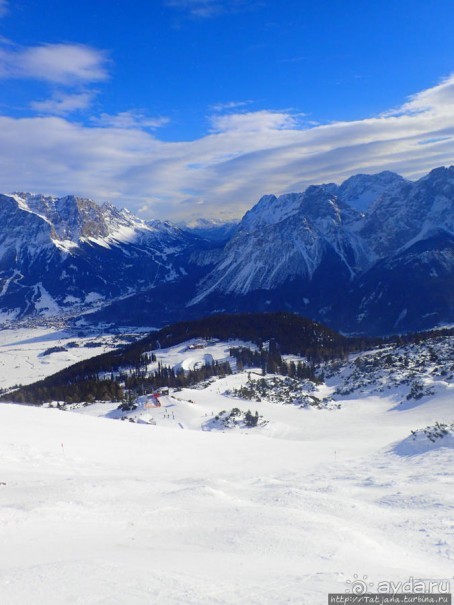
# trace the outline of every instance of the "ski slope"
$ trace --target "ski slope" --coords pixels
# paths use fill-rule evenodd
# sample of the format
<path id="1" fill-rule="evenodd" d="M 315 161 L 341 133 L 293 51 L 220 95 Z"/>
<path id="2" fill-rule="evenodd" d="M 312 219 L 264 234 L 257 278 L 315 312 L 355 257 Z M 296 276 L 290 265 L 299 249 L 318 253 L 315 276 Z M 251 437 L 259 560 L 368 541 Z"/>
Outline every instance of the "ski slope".
<path id="1" fill-rule="evenodd" d="M 339 407 L 322 409 L 267 401 L 249 401 L 230 396 L 234 389 L 260 374 L 248 371 L 218 379 L 197 388 L 174 390 L 161 397 L 161 408 L 121 412 L 117 403 L 97 403 L 84 407 L 71 406 L 71 410 L 0 404 L 0 603 L 10 605 L 222 605 L 323 605 L 329 592 L 346 592 L 355 577 L 366 577 L 371 589 L 382 581 L 446 579 L 454 586 L 454 439 L 452 433 L 433 443 L 420 428 L 453 421 L 454 387 L 448 376 L 435 374 L 429 364 L 423 377 L 429 394 L 414 402 L 404 400 L 409 388 L 394 365 L 388 370 L 375 369 L 376 375 L 353 376 L 359 365 L 353 362 L 314 391 L 321 400 L 356 382 L 360 389 L 335 398 Z M 229 343 L 217 343 L 195 353 L 184 345 L 157 352 L 158 362 L 176 365 L 209 354 L 218 360 L 228 354 Z M 258 411 L 268 423 L 254 428 L 223 429 L 211 422 L 221 411 L 234 409 Z M 387 371 L 392 379 L 392 388 L 384 388 Z M 122 415 L 135 422 L 119 422 Z"/>
<path id="2" fill-rule="evenodd" d="M 429 448 L 423 454 L 398 455 L 398 445 L 408 437 L 409 430 L 450 414 L 451 399 L 440 397 L 438 401 L 402 412 L 390 412 L 388 402 L 379 399 L 349 402 L 339 411 L 302 410 L 289 406 L 275 406 L 274 434 L 220 433 L 140 425 L 48 409 L 3 404 L 0 408 L 0 481 L 6 485 L 0 486 L 0 602 L 10 605 L 95 604 L 254 604 L 299 603 L 314 605 L 326 603 L 328 592 L 343 592 L 355 574 L 367 575 L 370 582 L 416 578 L 453 578 L 454 449 L 442 447 Z M 199 403 L 182 406 L 211 406 L 215 396 L 200 391 Z M 181 411 L 181 420 L 189 425 L 189 413 Z"/>

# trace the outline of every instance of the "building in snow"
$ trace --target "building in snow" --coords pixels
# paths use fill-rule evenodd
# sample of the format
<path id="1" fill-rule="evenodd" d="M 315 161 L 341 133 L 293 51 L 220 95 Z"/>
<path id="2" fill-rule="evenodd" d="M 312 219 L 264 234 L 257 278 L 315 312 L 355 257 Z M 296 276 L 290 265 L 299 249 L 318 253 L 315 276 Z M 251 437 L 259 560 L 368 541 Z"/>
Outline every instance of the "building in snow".
<path id="1" fill-rule="evenodd" d="M 187 350 L 205 349 L 206 344 L 205 342 L 199 341 L 200 342 L 193 343 L 189 345 L 188 344 Z"/>
<path id="2" fill-rule="evenodd" d="M 161 407 L 161 403 L 159 399 L 159 393 L 155 393 L 151 394 L 147 394 L 136 397 L 135 403 L 144 408 L 144 409 L 151 408 Z"/>

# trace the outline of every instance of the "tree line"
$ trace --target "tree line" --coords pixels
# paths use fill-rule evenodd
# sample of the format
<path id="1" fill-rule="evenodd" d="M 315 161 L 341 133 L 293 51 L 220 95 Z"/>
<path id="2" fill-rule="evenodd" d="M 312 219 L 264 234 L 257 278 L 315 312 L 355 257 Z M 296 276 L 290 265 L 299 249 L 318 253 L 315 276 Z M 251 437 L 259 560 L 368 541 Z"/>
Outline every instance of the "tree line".
<path id="1" fill-rule="evenodd" d="M 143 367 L 131 370 L 130 374 L 124 371 L 117 374 L 112 373 L 110 377 L 102 379 L 96 376 L 66 384 L 59 382 L 53 384 L 52 377 L 22 388 L 5 396 L 6 400 L 18 403 L 26 403 L 39 405 L 51 401 L 61 401 L 65 403 L 73 403 L 103 401 L 133 401 L 138 395 L 148 392 L 158 390 L 163 387 L 178 388 L 190 387 L 214 376 L 231 374 L 232 370 L 228 361 L 205 366 L 189 371 L 179 370 L 160 364 L 155 371 L 148 373 Z"/>
<path id="2" fill-rule="evenodd" d="M 245 369 L 255 367 L 261 369 L 262 375 L 271 374 L 279 374 L 303 380 L 306 379 L 315 382 L 320 382 L 316 372 L 317 366 L 313 363 L 304 363 L 300 360 L 296 362 L 292 360 L 288 362 L 283 359 L 280 350 L 278 343 L 272 338 L 269 343 L 268 348 L 260 347 L 256 350 L 252 350 L 247 347 L 238 347 L 229 349 L 230 355 L 236 359 L 237 363 L 237 370 L 241 371 Z"/>
<path id="3" fill-rule="evenodd" d="M 238 368 L 256 366 L 268 373 L 278 372 L 292 377 L 314 379 L 316 365 L 326 361 L 347 358 L 349 353 L 370 349 L 387 344 L 401 345 L 420 342 L 429 338 L 454 334 L 454 329 L 448 329 L 380 338 L 347 338 L 309 319 L 285 312 L 271 313 L 221 314 L 198 320 L 178 323 L 151 334 L 137 342 L 78 363 L 38 382 L 0 396 L 0 401 L 11 401 L 21 403 L 41 403 L 53 400 L 72 402 L 99 400 L 118 400 L 124 397 L 124 389 L 152 388 L 190 386 L 217 374 L 228 374 L 231 366 L 205 366 L 187 373 L 182 373 L 170 368 L 160 366 L 153 376 L 145 379 L 148 363 L 156 359 L 154 351 L 197 338 L 228 340 L 232 339 L 252 342 L 258 347 L 258 352 L 248 351 L 244 348 L 231 354 L 237 359 Z M 307 358 L 308 364 L 287 363 L 281 358 L 284 353 Z M 268 353 L 264 346 L 264 342 L 269 342 Z M 120 374 L 124 379 L 117 379 Z"/>

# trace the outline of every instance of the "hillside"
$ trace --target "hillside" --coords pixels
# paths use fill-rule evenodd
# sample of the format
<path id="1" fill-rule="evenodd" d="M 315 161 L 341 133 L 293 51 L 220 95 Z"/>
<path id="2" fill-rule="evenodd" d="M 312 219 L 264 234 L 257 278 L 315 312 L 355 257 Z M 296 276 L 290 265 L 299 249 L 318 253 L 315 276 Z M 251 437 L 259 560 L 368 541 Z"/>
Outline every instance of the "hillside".
<path id="1" fill-rule="evenodd" d="M 249 343 L 259 350 L 249 351 L 242 346 L 237 351 L 231 350 L 224 357 L 233 357 L 236 363 L 246 366 L 258 366 L 264 372 L 277 373 L 282 372 L 289 373 L 291 369 L 284 364 L 283 356 L 292 354 L 303 360 L 306 369 L 299 372 L 315 381 L 317 365 L 334 360 L 344 360 L 351 353 L 382 345 L 398 346 L 404 343 L 429 341 L 431 337 L 451 335 L 452 330 L 395 337 L 388 339 L 369 339 L 347 338 L 306 318 L 287 313 L 220 315 L 189 322 L 183 322 L 166 327 L 136 342 L 77 363 L 37 382 L 2 395 L 0 401 L 40 404 L 54 400 L 73 403 L 77 402 L 101 400 L 123 400 L 146 389 L 154 389 L 164 387 L 185 387 L 196 384 L 210 377 L 229 373 L 231 369 L 226 358 L 220 363 L 205 363 L 186 372 L 178 368 L 152 363 L 158 352 L 181 343 L 216 340 Z"/>
<path id="2" fill-rule="evenodd" d="M 329 329 L 306 318 L 284 313 L 274 314 L 249 314 L 212 316 L 204 319 L 175 324 L 153 333 L 137 342 L 78 363 L 38 382 L 2 396 L 1 400 L 21 402 L 40 403 L 54 399 L 73 400 L 82 401 L 87 398 L 121 398 L 122 392 L 117 379 L 107 374 L 135 371 L 141 377 L 147 362 L 145 357 L 153 351 L 193 339 L 215 339 L 226 340 L 237 339 L 258 344 L 273 340 L 282 354 L 294 353 L 314 360 L 344 356 L 349 348 L 358 347 L 357 341 L 351 341 Z M 99 380 L 102 373 L 104 380 Z M 149 378 L 153 383 L 153 375 Z"/>
<path id="3" fill-rule="evenodd" d="M 124 209 L 120 210 L 107 203 L 100 205 L 89 199 L 72 196 L 59 198 L 25 193 L 17 193 L 9 195 L 0 195 L 0 321 L 13 322 L 18 319 L 74 316 L 98 308 L 118 298 L 182 279 L 190 270 L 190 255 L 193 250 L 203 250 L 208 244 L 200 238 L 166 222 L 158 221 L 145 222 Z M 201 275 L 198 268 L 194 277 Z"/>
<path id="4" fill-rule="evenodd" d="M 453 506 L 452 370 L 452 336 L 436 336 L 413 344 L 393 345 L 329 364 L 333 373 L 308 393 L 320 400 L 334 398 L 335 405 L 306 405 L 299 396 L 280 398 L 275 376 L 267 376 L 269 387 L 263 396 L 262 377 L 248 370 L 206 384 L 162 394 L 160 408 L 124 412 L 113 402 L 66 406 L 69 411 L 2 404 L 0 408 L 0 501 L 2 505 L 0 569 L 0 602 L 16 605 L 32 600 L 34 605 L 58 605 L 76 602 L 187 605 L 274 605 L 283 603 L 326 604 L 328 592 L 346 593 L 357 577 L 367 576 L 368 589 L 384 582 L 408 582 L 408 578 L 438 580 L 444 591 L 453 569 L 454 536 L 448 522 Z M 197 353 L 179 344 L 157 352 L 163 364 L 176 363 Z M 235 392 L 249 381 L 255 379 L 261 400 L 238 397 Z M 414 378 L 425 382 L 422 397 L 407 399 Z M 218 346 L 219 352 L 240 343 L 231 341 L 198 351 L 203 356 Z M 248 410 L 259 415 L 257 426 L 245 425 Z"/>

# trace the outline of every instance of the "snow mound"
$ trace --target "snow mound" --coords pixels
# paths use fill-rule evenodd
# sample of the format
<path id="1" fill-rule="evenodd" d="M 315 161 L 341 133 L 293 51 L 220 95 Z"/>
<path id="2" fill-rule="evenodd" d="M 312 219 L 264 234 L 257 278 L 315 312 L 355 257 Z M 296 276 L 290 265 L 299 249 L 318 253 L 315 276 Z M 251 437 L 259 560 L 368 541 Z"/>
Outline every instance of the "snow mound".
<path id="1" fill-rule="evenodd" d="M 269 423 L 256 410 L 255 414 L 249 410 L 246 412 L 242 411 L 238 408 L 233 408 L 230 412 L 223 410 L 214 417 L 202 425 L 202 430 L 206 431 L 232 429 L 242 429 L 244 430 L 253 428 L 266 426 Z"/>
<path id="2" fill-rule="evenodd" d="M 301 408 L 334 409 L 340 409 L 340 404 L 327 399 L 322 400 L 314 393 L 317 391 L 315 383 L 305 379 L 303 380 L 275 375 L 258 378 L 255 376 L 249 375 L 246 383 L 237 388 L 226 390 L 224 394 L 229 397 L 236 398 L 242 400 L 260 402 L 264 401 L 269 403 L 297 405 Z"/>
<path id="3" fill-rule="evenodd" d="M 210 353 L 206 353 L 199 356 L 193 356 L 185 358 L 178 366 L 185 371 L 192 371 L 206 365 L 213 365 L 214 362 L 213 355 L 209 354 Z"/>
<path id="4" fill-rule="evenodd" d="M 411 431 L 411 435 L 404 440 L 395 447 L 395 451 L 398 455 L 405 456 L 420 454 L 436 449 L 443 448 L 454 448 L 454 422 L 450 423 L 435 422 L 435 424 L 415 431 Z"/>

